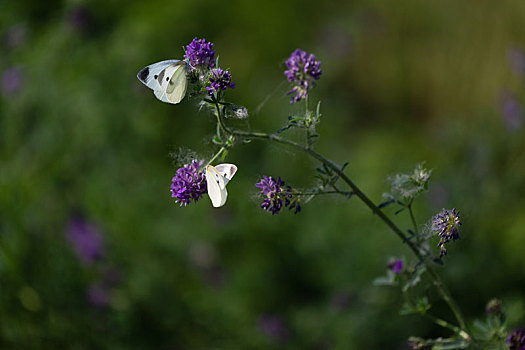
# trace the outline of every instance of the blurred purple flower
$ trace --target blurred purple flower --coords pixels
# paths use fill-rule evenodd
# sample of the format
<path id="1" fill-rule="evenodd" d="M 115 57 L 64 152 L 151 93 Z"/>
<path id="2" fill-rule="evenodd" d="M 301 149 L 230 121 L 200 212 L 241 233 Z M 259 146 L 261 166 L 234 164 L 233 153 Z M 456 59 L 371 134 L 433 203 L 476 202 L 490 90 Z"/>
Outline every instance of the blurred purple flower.
<path id="1" fill-rule="evenodd" d="M 66 231 L 66 238 L 74 250 L 77 256 L 82 263 L 86 265 L 90 265 L 99 260 L 103 259 L 105 255 L 105 246 L 103 238 L 98 227 L 95 225 L 86 221 L 80 217 L 76 217 L 71 220 L 68 225 Z"/>
<path id="2" fill-rule="evenodd" d="M 96 307 L 104 307 L 108 305 L 110 300 L 110 291 L 108 287 L 101 283 L 97 282 L 92 284 L 88 287 L 87 294 L 87 299 L 90 304 Z"/>
<path id="3" fill-rule="evenodd" d="M 431 230 L 439 236 L 440 240 L 437 247 L 441 248 L 440 258 L 448 253 L 444 245 L 453 240 L 459 239 L 459 228 L 462 224 L 460 220 L 459 213 L 454 207 L 452 210 L 443 209 L 442 212 L 436 215 L 432 219 L 432 223 Z"/>
<path id="4" fill-rule="evenodd" d="M 19 66 L 13 66 L 3 71 L 2 78 L 2 94 L 5 96 L 11 95 L 17 93 L 22 87 L 24 79 L 23 74 L 22 68 Z"/>
<path id="5" fill-rule="evenodd" d="M 73 29 L 81 33 L 86 33 L 90 28 L 92 21 L 93 17 L 91 11 L 87 7 L 83 6 L 79 6 L 72 9 L 67 15 L 66 20 L 69 26 Z"/>
<path id="6" fill-rule="evenodd" d="M 228 88 L 234 89 L 236 84 L 231 82 L 231 74 L 227 70 L 223 70 L 220 68 L 212 69 L 212 77 L 208 79 L 211 83 L 211 87 L 206 87 L 206 89 L 210 95 L 217 92 L 224 91 Z"/>
<path id="7" fill-rule="evenodd" d="M 190 44 L 186 46 L 184 58 L 193 69 L 199 67 L 207 68 L 211 68 L 215 67 L 215 50 L 213 49 L 214 43 L 208 42 L 204 38 L 200 39 L 194 38 Z"/>
<path id="8" fill-rule="evenodd" d="M 509 64 L 514 73 L 520 77 L 523 77 L 525 74 L 525 53 L 520 48 L 514 47 L 508 51 L 508 56 Z"/>
<path id="9" fill-rule="evenodd" d="M 506 342 L 511 345 L 509 346 L 509 350 L 525 350 L 525 329 L 515 329 L 509 336 L 506 341 Z"/>
<path id="10" fill-rule="evenodd" d="M 404 262 L 403 264 L 403 259 L 396 259 L 388 264 L 387 267 L 395 274 L 400 274 L 403 270 Z"/>
<path id="11" fill-rule="evenodd" d="M 290 103 L 298 102 L 302 99 L 306 98 L 309 88 L 315 86 L 314 80 L 318 80 L 320 78 L 321 72 L 320 66 L 321 62 L 316 60 L 315 55 L 306 52 L 300 49 L 296 49 L 290 56 L 286 62 L 287 69 L 284 73 L 289 82 L 295 83 L 295 86 L 287 94 L 294 94 L 291 99 Z"/>
<path id="12" fill-rule="evenodd" d="M 523 121 L 524 117 L 523 112 L 523 108 L 521 103 L 514 93 L 507 91 L 503 91 L 501 101 L 501 113 L 506 126 L 508 130 L 513 131 L 521 129 L 523 125 Z"/>
<path id="13" fill-rule="evenodd" d="M 200 167 L 202 166 L 202 161 L 192 160 L 191 164 L 186 164 L 177 170 L 175 175 L 172 179 L 171 189 L 172 197 L 176 198 L 175 203 L 180 203 L 180 206 L 191 204 L 191 201 L 196 202 L 207 192 L 207 186 L 204 172 L 200 171 Z"/>
<path id="14" fill-rule="evenodd" d="M 284 341 L 289 337 L 289 332 L 281 318 L 274 314 L 266 313 L 259 316 L 257 320 L 257 326 L 259 331 L 274 341 Z"/>

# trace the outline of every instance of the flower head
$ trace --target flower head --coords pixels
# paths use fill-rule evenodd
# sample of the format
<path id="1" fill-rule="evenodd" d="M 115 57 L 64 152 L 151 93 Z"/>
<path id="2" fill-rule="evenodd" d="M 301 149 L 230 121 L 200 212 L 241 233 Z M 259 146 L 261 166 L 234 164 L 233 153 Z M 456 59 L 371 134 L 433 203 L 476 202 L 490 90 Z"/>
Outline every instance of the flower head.
<path id="1" fill-rule="evenodd" d="M 320 66 L 321 62 L 316 60 L 315 56 L 297 48 L 290 56 L 286 62 L 287 69 L 284 73 L 290 83 L 295 83 L 295 86 L 286 94 L 295 94 L 291 97 L 290 103 L 298 102 L 302 99 L 306 98 L 309 89 L 315 85 L 314 80 L 318 80 L 320 78 L 321 72 Z"/>
<path id="2" fill-rule="evenodd" d="M 399 274 L 401 273 L 403 269 L 404 263 L 402 259 L 396 259 L 388 264 L 387 267 L 395 274 Z"/>
<path id="3" fill-rule="evenodd" d="M 72 247 L 80 261 L 86 265 L 90 265 L 99 260 L 103 259 L 105 255 L 105 246 L 103 238 L 98 227 L 79 216 L 72 219 L 69 223 L 66 230 L 66 239 Z"/>
<path id="4" fill-rule="evenodd" d="M 186 46 L 185 54 L 184 57 L 192 68 L 194 69 L 198 67 L 209 68 L 215 67 L 215 51 L 213 48 L 214 44 L 205 40 L 204 38 L 200 39 L 194 38 L 190 44 Z"/>
<path id="5" fill-rule="evenodd" d="M 176 198 L 175 202 L 185 206 L 191 203 L 192 199 L 195 202 L 199 200 L 207 191 L 206 179 L 204 172 L 199 171 L 203 163 L 193 159 L 190 164 L 186 164 L 177 170 L 175 175 L 172 179 L 171 189 L 172 197 Z"/>
<path id="6" fill-rule="evenodd" d="M 502 311 L 502 304 L 501 300 L 494 298 L 487 303 L 485 310 L 487 314 L 500 314 Z"/>
<path id="7" fill-rule="evenodd" d="M 301 209 L 299 198 L 297 195 L 294 199 L 292 186 L 284 186 L 285 182 L 280 177 L 276 180 L 272 177 L 264 176 L 255 186 L 261 190 L 260 193 L 265 197 L 261 206 L 261 208 L 274 214 L 278 214 L 283 206 L 291 210 L 295 208 L 295 213 L 298 213 Z"/>
<path id="8" fill-rule="evenodd" d="M 511 345 L 509 346 L 509 350 L 525 350 L 525 329 L 516 329 L 516 330 L 512 332 L 509 336 L 506 341 L 506 342 Z"/>
<path id="9" fill-rule="evenodd" d="M 440 242 L 439 240 L 438 246 L 441 250 L 440 257 L 447 254 L 447 251 L 444 245 L 452 240 L 459 239 L 459 233 L 458 229 L 462 224 L 459 216 L 459 212 L 455 208 L 450 211 L 450 210 L 443 209 L 442 212 L 436 215 L 432 219 L 432 231 L 440 237 Z"/>
<path id="10" fill-rule="evenodd" d="M 210 95 L 216 92 L 224 91 L 228 88 L 234 88 L 236 84 L 231 82 L 231 74 L 227 70 L 223 70 L 220 68 L 216 68 L 211 70 L 212 77 L 208 78 L 211 84 L 211 87 L 206 87 Z"/>

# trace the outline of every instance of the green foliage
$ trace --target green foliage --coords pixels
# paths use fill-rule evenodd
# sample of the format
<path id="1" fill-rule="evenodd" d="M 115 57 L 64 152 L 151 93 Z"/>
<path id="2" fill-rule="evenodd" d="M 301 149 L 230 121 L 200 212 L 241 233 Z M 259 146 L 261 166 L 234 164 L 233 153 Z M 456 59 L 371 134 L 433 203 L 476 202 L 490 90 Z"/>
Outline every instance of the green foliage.
<path id="1" fill-rule="evenodd" d="M 372 278 L 384 270 L 384 256 L 408 253 L 371 213 L 353 201 L 313 200 L 300 216 L 267 216 L 250 197 L 257 193 L 253 185 L 264 172 L 278 173 L 298 187 L 311 188 L 316 180 L 311 160 L 255 141 L 228 151 L 228 159 L 239 165 L 239 173 L 229 187 L 228 206 L 214 210 L 205 199 L 189 209 L 172 204 L 168 187 L 176 168 L 187 161 L 180 147 L 192 148 L 200 159 L 213 156 L 214 121 L 205 111 L 196 112 L 196 100 L 189 98 L 175 108 L 161 103 L 134 77 L 141 67 L 164 58 L 183 58 L 182 46 L 198 35 L 212 40 L 238 85 L 228 98 L 249 108 L 251 129 L 278 130 L 291 114 L 301 116 L 305 111 L 289 107 L 280 64 L 295 47 L 307 48 L 323 61 L 323 76 L 312 94 L 323 99 L 323 123 L 318 124 L 320 110 L 313 111 L 310 138 L 323 137 L 315 146 L 341 162 L 351 160 L 351 172 L 362 187 L 377 201 L 385 189 L 384 174 L 399 172 L 423 158 L 435 169 L 428 195 L 413 207 L 421 217 L 427 217 L 449 203 L 461 207 L 466 219 L 464 235 L 441 273 L 467 315 L 480 316 L 482 303 L 495 295 L 518 306 L 523 304 L 524 194 L 523 130 L 507 131 L 499 111 L 498 96 L 502 87 L 518 91 L 521 80 L 508 69 L 507 52 L 511 46 L 524 46 L 523 7 L 520 1 L 481 1 L 475 5 L 454 1 L 427 3 L 409 0 L 402 8 L 394 2 L 251 2 L 163 1 L 133 2 L 96 0 L 87 2 L 4 1 L 0 5 L 0 71 L 20 66 L 23 85 L 16 93 L 0 93 L 0 349 L 255 349 L 284 348 L 401 349 L 411 333 L 427 338 L 443 330 L 432 323 L 399 316 L 399 291 L 371 286 Z M 79 212 L 100 227 L 108 250 L 104 261 L 86 267 L 79 261 L 64 236 L 69 219 Z M 110 288 L 108 305 L 95 308 L 85 295 L 110 267 L 119 271 L 120 281 Z M 282 341 L 261 331 L 260 316 L 269 312 L 278 316 L 289 335 Z M 514 307 L 508 322 L 513 327 L 524 323 L 523 307 Z M 14 46 L 6 40 L 14 25 L 22 29 L 20 43 Z M 246 123 L 234 105 L 225 107 L 232 123 Z M 501 329 L 484 323 L 481 331 L 502 338 Z M 292 128 L 287 133 L 304 139 L 304 129 Z M 325 187 L 335 183 L 333 174 L 322 175 Z M 462 344 L 460 340 L 441 340 L 440 346 Z M 395 220 L 410 227 L 407 217 L 397 216 Z M 230 142 L 219 137 L 218 145 Z"/>

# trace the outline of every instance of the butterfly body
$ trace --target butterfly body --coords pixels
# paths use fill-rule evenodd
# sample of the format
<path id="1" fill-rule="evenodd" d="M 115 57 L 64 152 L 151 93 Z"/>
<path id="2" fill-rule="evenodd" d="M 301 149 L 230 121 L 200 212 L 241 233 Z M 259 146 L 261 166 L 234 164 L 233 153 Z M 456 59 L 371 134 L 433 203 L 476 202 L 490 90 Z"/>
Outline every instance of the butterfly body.
<path id="1" fill-rule="evenodd" d="M 149 88 L 153 90 L 156 97 L 163 102 L 174 104 L 178 103 L 185 97 L 187 86 L 187 76 L 188 66 L 185 61 L 177 60 L 166 60 L 152 64 L 142 69 L 137 75 L 138 79 Z"/>

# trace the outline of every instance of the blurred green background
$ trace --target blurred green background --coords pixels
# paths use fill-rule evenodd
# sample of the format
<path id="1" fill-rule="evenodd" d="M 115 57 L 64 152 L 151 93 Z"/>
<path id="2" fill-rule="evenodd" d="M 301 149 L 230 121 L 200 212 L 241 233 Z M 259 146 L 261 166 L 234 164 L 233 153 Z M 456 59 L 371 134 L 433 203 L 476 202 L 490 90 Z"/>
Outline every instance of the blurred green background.
<path id="1" fill-rule="evenodd" d="M 310 202 L 298 216 L 286 211 L 273 217 L 260 209 L 254 185 L 262 175 L 281 176 L 287 183 L 304 188 L 315 185 L 315 161 L 275 145 L 257 141 L 231 150 L 227 160 L 239 166 L 226 206 L 215 210 L 206 199 L 185 208 L 174 204 L 169 191 L 171 177 L 191 152 L 203 159 L 213 155 L 214 119 L 187 98 L 178 106 L 161 103 L 135 77 L 140 68 L 163 59 L 183 57 L 183 48 L 196 36 L 213 41 L 222 66 L 230 68 L 237 86 L 226 98 L 249 108 L 251 129 L 271 132 L 285 125 L 287 116 L 300 107 L 289 105 L 283 73 L 284 61 L 296 47 L 316 54 L 324 72 L 310 100 L 322 100 L 323 118 L 317 150 L 338 162 L 350 162 L 347 172 L 376 203 L 388 189 L 387 175 L 409 171 L 421 160 L 434 169 L 429 192 L 416 203 L 416 215 L 421 226 L 443 207 L 460 209 L 464 226 L 460 240 L 451 245 L 440 271 L 470 321 L 484 315 L 485 303 L 494 296 L 503 299 L 510 326 L 524 325 L 525 249 L 525 149 L 522 106 L 525 95 L 525 3 L 519 0 L 441 1 L 242 1 L 58 1 L 4 0 L 0 2 L 0 69 L 2 76 L 0 110 L 0 349 L 403 349 L 409 336 L 435 337 L 449 335 L 418 316 L 399 316 L 402 298 L 397 289 L 372 286 L 372 281 L 384 272 L 389 256 L 412 256 L 386 227 L 356 199 L 320 198 Z M 87 247 L 100 253 L 80 260 L 70 235 L 80 231 L 97 238 Z M 454 319 L 432 291 L 435 313 L 447 319 Z M 410 224 L 402 213 L 394 218 L 405 229 Z"/>

